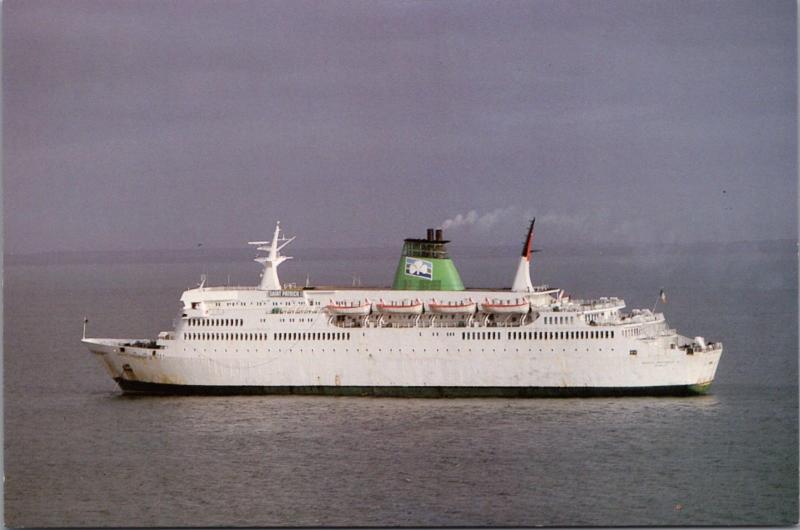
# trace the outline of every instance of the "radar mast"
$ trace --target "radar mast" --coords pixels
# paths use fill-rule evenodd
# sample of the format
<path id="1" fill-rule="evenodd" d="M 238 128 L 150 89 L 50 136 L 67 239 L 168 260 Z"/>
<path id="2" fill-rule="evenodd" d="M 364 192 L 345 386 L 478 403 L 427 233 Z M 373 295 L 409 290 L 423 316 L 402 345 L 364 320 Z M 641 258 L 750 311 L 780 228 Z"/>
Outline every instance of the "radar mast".
<path id="1" fill-rule="evenodd" d="M 268 255 L 255 258 L 255 261 L 264 264 L 264 268 L 261 277 L 259 289 L 264 290 L 281 290 L 282 287 L 277 274 L 277 267 L 285 261 L 293 258 L 289 256 L 283 256 L 279 253 L 284 247 L 293 241 L 296 237 L 286 238 L 281 236 L 280 222 L 278 220 L 274 233 L 272 241 L 260 241 L 248 242 L 248 244 L 257 246 L 257 250 L 263 251 L 268 253 Z"/>

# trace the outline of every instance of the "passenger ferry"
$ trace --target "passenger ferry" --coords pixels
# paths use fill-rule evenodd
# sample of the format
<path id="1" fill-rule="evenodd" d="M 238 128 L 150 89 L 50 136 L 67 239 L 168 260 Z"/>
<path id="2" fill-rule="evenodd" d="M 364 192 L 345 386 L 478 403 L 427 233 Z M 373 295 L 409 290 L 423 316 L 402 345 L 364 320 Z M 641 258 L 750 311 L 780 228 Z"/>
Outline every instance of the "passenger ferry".
<path id="1" fill-rule="evenodd" d="M 442 229 L 428 229 L 425 239 L 406 239 L 391 288 L 282 286 L 277 269 L 288 258 L 281 251 L 296 238 L 283 237 L 279 222 L 270 241 L 250 242 L 265 254 L 255 259 L 264 266 L 259 285 L 250 287 L 206 286 L 204 282 L 181 295 L 182 307 L 172 330 L 161 332 L 156 339 L 86 338 L 86 319 L 83 341 L 125 393 L 246 394 L 258 393 L 437 397 L 478 396 L 528 397 L 533 396 L 673 395 L 705 393 L 713 381 L 722 350 L 722 343 L 686 337 L 669 327 L 663 314 L 646 309 L 624 312 L 625 301 L 614 297 L 589 300 L 571 299 L 560 289 L 531 283 L 530 274 L 535 218 L 529 225 L 511 289 L 466 289 L 448 252 Z"/>

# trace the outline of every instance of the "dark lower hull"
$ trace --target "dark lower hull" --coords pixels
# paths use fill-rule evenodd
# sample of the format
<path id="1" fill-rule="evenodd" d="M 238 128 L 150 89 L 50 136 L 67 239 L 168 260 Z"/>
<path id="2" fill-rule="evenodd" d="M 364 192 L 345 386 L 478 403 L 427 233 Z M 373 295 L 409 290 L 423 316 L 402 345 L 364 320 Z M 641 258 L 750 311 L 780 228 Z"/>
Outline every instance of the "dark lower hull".
<path id="1" fill-rule="evenodd" d="M 163 384 L 144 382 L 114 378 L 125 393 L 133 393 L 159 395 L 247 395 L 282 394 L 337 396 L 412 397 L 433 398 L 464 397 L 501 397 L 516 398 L 539 397 L 602 397 L 625 396 L 686 396 L 704 394 L 711 384 L 643 387 L 453 387 L 335 386 L 206 386 Z"/>

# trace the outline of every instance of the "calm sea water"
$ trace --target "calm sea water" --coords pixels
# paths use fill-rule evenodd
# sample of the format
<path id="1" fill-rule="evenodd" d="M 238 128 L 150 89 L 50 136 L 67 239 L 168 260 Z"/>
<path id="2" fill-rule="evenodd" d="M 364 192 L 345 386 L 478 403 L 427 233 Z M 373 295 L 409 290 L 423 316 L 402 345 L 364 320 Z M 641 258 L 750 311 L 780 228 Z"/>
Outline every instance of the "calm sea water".
<path id="1" fill-rule="evenodd" d="M 723 341 L 726 348 L 710 395 L 691 398 L 495 399 L 402 399 L 301 397 L 125 397 L 79 341 L 83 316 L 88 314 L 90 336 L 151 337 L 172 325 L 181 292 L 206 272 L 214 283 L 255 284 L 258 266 L 248 262 L 39 265 L 6 265 L 4 290 L 5 522 L 9 526 L 438 525 L 785 525 L 798 521 L 797 248 L 775 245 L 747 251 L 578 256 L 537 254 L 535 281 L 561 286 L 576 296 L 619 295 L 632 307 L 652 307 L 660 288 L 668 290 L 667 319 L 684 334 Z M 366 284 L 390 284 L 396 261 L 394 257 L 361 260 L 300 259 L 282 267 L 282 279 L 286 281 L 348 284 L 354 272 Z M 509 283 L 516 264 L 512 254 L 502 257 L 459 257 L 457 263 L 468 285 L 501 286 Z"/>

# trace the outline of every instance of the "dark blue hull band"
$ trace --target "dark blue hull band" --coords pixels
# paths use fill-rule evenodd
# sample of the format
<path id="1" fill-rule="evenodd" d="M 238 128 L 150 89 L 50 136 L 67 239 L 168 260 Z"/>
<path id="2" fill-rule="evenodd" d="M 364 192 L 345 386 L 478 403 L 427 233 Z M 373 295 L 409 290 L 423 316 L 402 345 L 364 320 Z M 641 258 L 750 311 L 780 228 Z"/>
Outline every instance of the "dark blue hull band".
<path id="1" fill-rule="evenodd" d="M 335 396 L 417 397 L 430 398 L 455 397 L 601 397 L 624 396 L 685 396 L 702 394 L 706 392 L 711 384 L 644 387 L 447 387 L 423 386 L 411 387 L 389 386 L 207 386 L 163 384 L 135 381 L 119 378 L 114 379 L 125 393 L 132 393 L 162 395 L 247 395 L 284 394 Z"/>

